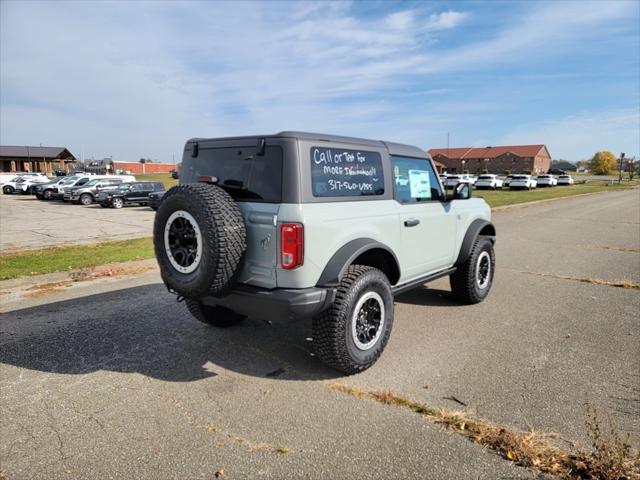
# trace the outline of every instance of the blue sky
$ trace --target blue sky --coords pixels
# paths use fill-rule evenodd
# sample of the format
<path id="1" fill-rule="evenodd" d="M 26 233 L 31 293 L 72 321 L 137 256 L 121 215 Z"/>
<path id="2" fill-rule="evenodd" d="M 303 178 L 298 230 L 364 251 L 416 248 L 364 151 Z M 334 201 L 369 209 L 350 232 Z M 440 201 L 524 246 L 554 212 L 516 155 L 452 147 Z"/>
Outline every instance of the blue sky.
<path id="1" fill-rule="evenodd" d="M 545 142 L 554 158 L 582 159 L 604 149 L 640 156 L 640 1 L 498 2 L 218 2 L 47 2 L 2 0 L 0 6 L 0 143 L 66 146 L 77 156 L 134 160 L 144 156 L 167 162 L 179 158 L 186 138 L 272 133 L 282 130 L 305 130 L 390 140 L 428 148 L 445 146 L 449 131 L 452 146 L 478 146 Z"/>

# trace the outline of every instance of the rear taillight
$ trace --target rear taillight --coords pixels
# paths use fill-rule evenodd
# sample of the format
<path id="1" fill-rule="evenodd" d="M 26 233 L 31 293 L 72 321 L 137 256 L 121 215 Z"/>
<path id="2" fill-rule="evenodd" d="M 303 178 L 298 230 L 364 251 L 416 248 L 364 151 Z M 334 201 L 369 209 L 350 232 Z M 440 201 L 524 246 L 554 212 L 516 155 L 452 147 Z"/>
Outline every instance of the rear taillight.
<path id="1" fill-rule="evenodd" d="M 281 225 L 281 266 L 285 269 L 293 269 L 303 264 L 304 251 L 303 238 L 303 225 L 299 223 L 285 223 Z"/>

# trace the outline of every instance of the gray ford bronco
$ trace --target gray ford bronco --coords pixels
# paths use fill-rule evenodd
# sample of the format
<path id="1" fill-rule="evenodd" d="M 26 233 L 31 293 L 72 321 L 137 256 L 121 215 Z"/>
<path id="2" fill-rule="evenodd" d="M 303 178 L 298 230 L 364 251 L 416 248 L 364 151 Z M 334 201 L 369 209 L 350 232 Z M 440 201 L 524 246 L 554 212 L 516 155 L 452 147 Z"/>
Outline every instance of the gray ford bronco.
<path id="1" fill-rule="evenodd" d="M 194 318 L 216 327 L 228 327 L 248 316 L 266 319 L 312 318 L 313 342 L 321 360 L 348 374 L 369 368 L 380 356 L 390 336 L 394 317 L 394 295 L 448 275 L 454 297 L 466 304 L 480 303 L 488 294 L 493 281 L 495 229 L 490 220 L 490 208 L 482 198 L 472 198 L 469 184 L 461 184 L 447 197 L 430 157 L 420 148 L 387 142 L 301 132 L 282 132 L 275 135 L 209 139 L 193 138 L 185 144 L 179 185 L 167 191 L 155 217 L 154 234 L 155 251 L 163 280 L 170 291 L 182 297 Z"/>

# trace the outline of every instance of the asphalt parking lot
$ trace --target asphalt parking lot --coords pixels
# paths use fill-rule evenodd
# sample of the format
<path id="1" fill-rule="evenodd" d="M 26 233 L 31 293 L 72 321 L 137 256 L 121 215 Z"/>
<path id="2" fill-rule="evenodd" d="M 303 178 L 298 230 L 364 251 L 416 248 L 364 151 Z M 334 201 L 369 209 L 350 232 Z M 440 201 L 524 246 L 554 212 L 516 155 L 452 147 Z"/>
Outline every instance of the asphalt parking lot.
<path id="1" fill-rule="evenodd" d="M 447 281 L 442 280 L 396 298 L 396 320 L 389 345 L 378 363 L 362 374 L 346 377 L 323 366 L 312 354 L 309 322 L 281 323 L 276 319 L 250 319 L 232 329 L 216 330 L 199 324 L 167 293 L 156 272 L 5 307 L 0 320 L 0 467 L 7 478 L 212 478 L 223 468 L 225 478 L 415 478 L 454 479 L 538 478 L 535 474 L 406 410 L 348 396 L 328 387 L 335 381 L 362 388 L 386 389 L 436 407 L 465 411 L 499 424 L 559 433 L 559 442 L 588 442 L 584 425 L 586 403 L 612 418 L 637 448 L 640 442 L 640 290 L 606 285 L 624 280 L 640 284 L 640 191 L 630 190 L 507 209 L 493 214 L 498 233 L 496 280 L 488 300 L 476 306 L 460 306 L 451 300 Z"/>
<path id="2" fill-rule="evenodd" d="M 128 206 L 121 209 L 103 208 L 96 204 L 85 206 L 59 201 L 41 201 L 30 195 L 0 195 L 0 217 L 2 221 L 2 229 L 0 229 L 0 252 L 81 243 L 91 243 L 109 240 L 118 240 L 150 236 L 153 228 L 154 212 L 148 207 Z"/>

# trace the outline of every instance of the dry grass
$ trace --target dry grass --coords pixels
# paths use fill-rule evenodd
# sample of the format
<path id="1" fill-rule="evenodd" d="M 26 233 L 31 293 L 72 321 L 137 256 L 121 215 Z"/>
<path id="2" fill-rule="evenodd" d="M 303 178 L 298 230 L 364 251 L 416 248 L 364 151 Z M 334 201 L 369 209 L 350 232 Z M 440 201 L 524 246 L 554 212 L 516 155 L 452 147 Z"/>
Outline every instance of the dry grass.
<path id="1" fill-rule="evenodd" d="M 640 289 L 640 285 L 628 279 L 623 279 L 611 281 L 595 278 L 587 277 L 585 278 L 566 275 L 538 272 L 533 272 L 518 270 L 513 270 L 522 273 L 545 277 L 576 281 L 578 282 L 622 288 L 629 289 Z"/>
<path id="2" fill-rule="evenodd" d="M 154 266 L 116 266 L 108 268 L 103 267 L 93 268 L 86 268 L 76 272 L 72 272 L 69 276 L 71 280 L 65 280 L 33 285 L 26 289 L 25 297 L 34 298 L 48 295 L 62 291 L 72 285 L 73 283 L 93 280 L 105 277 L 116 277 L 141 273 L 148 271 L 156 267 Z"/>
<path id="3" fill-rule="evenodd" d="M 115 266 L 108 268 L 85 268 L 71 274 L 71 278 L 75 282 L 87 281 L 99 278 L 108 277 L 115 277 L 143 273 L 151 270 L 155 268 L 155 264 L 154 266 Z"/>
<path id="4" fill-rule="evenodd" d="M 357 398 L 374 400 L 384 404 L 407 408 L 438 423 L 478 444 L 494 450 L 504 458 L 526 467 L 567 479 L 636 480 L 640 479 L 640 453 L 632 451 L 627 439 L 622 441 L 613 425 L 608 436 L 603 435 L 594 412 L 590 410 L 587 422 L 588 431 L 592 439 L 593 450 L 589 451 L 575 447 L 569 452 L 555 445 L 552 440 L 556 435 L 534 431 L 524 432 L 469 416 L 464 412 L 451 411 L 433 408 L 425 404 L 408 399 L 389 390 L 366 390 L 333 382 L 329 387 Z"/>

